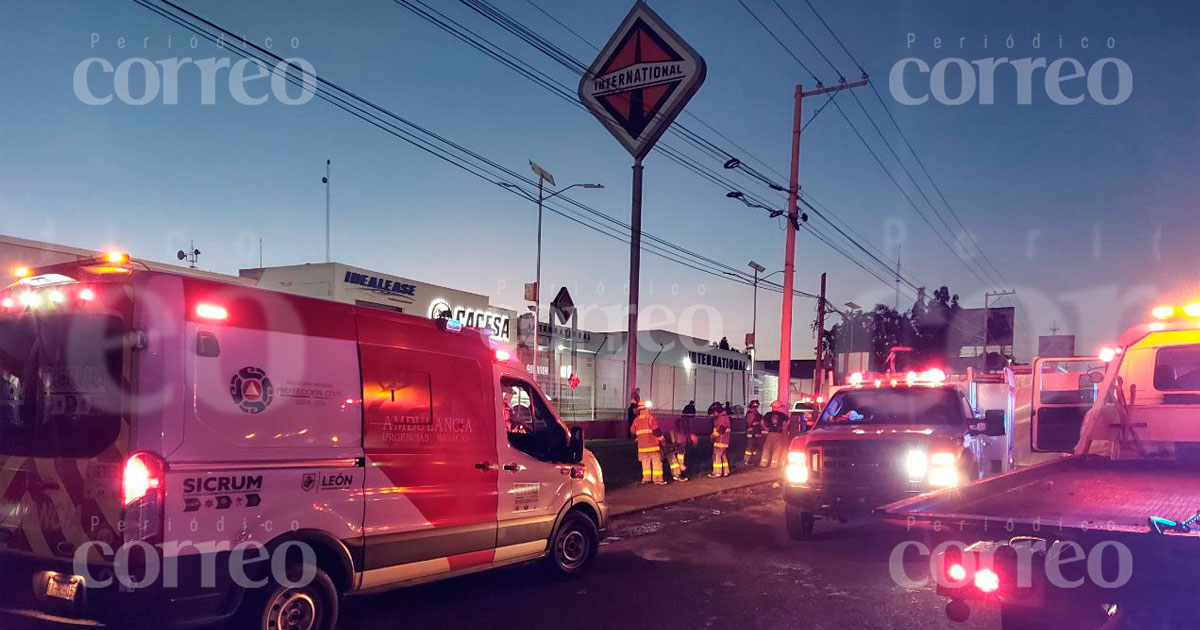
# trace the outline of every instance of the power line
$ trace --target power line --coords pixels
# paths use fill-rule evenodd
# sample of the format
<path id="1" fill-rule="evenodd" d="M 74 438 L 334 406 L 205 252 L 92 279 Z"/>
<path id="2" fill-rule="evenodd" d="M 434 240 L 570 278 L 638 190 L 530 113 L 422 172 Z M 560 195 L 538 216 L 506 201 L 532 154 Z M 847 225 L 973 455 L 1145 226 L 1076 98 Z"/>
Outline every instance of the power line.
<path id="1" fill-rule="evenodd" d="M 949 211 L 955 222 L 966 236 L 984 261 L 995 274 L 1004 285 L 1009 283 L 1000 270 L 983 249 L 970 230 L 967 229 L 958 214 L 942 192 L 942 187 L 937 185 L 937 182 L 929 172 L 929 168 L 925 168 L 925 164 L 917 153 L 904 130 L 896 120 L 892 112 L 892 108 L 889 108 L 887 102 L 883 100 L 883 95 L 880 94 L 880 90 L 872 82 L 870 91 L 875 92 L 875 96 L 886 114 L 897 132 L 900 134 L 900 139 L 903 140 L 906 147 L 922 172 L 932 185 L 948 211 Z M 809 9 L 821 24 L 833 37 L 835 42 L 838 42 L 838 45 L 858 69 L 865 76 L 866 72 L 863 67 L 846 46 L 846 45 L 825 19 L 821 15 L 812 4 L 811 0 L 804 0 L 804 4 L 808 5 Z"/>
<path id="2" fill-rule="evenodd" d="M 985 284 L 989 283 L 970 264 L 947 240 L 899 183 L 878 155 L 837 102 L 830 101 L 850 126 L 852 130 L 880 167 L 922 219 L 951 253 L 961 261 L 968 270 Z M 737 0 L 744 10 L 766 31 L 775 42 L 806 71 L 820 87 L 821 83 L 813 72 L 785 42 L 742 0 Z M 791 23 L 814 48 L 819 49 L 798 24 L 788 16 Z M 821 53 L 826 62 L 841 76 L 840 72 L 825 55 Z"/>

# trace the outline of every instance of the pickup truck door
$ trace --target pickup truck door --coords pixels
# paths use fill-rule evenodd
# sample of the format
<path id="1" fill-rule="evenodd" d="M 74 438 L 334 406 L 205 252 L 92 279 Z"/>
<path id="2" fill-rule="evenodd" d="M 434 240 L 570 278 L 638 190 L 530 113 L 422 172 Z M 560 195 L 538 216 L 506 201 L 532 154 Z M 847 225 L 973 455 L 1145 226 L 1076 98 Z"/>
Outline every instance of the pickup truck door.
<path id="1" fill-rule="evenodd" d="M 1094 403 L 1099 386 L 1093 375 L 1102 374 L 1107 364 L 1095 357 L 1067 357 L 1063 358 L 1039 358 L 1034 361 L 1031 409 L 1031 450 L 1035 452 L 1073 452 L 1075 445 L 1078 441 L 1084 416 Z"/>

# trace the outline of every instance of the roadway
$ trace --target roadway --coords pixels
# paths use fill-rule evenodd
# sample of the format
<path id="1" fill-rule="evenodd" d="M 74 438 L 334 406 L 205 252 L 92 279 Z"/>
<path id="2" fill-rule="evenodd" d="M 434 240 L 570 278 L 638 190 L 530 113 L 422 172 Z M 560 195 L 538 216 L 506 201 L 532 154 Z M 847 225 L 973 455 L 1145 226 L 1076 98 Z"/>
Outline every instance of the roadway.
<path id="1" fill-rule="evenodd" d="M 929 587 L 903 588 L 889 576 L 889 558 L 894 547 L 905 540 L 924 540 L 924 535 L 872 522 L 843 525 L 819 523 L 816 540 L 803 543 L 791 542 L 783 526 L 779 489 L 767 485 L 728 492 L 617 519 L 590 572 L 574 582 L 546 580 L 534 567 L 516 567 L 383 594 L 348 599 L 343 607 L 340 628 L 368 630 L 391 627 L 496 629 L 505 630 L 570 627 L 574 630 L 626 628 L 736 628 L 740 630 L 794 628 L 867 628 L 980 630 L 1000 627 L 996 610 L 975 610 L 969 622 L 957 625 L 944 617 L 944 601 Z M 904 567 L 913 580 L 928 575 L 928 564 L 915 556 Z"/>

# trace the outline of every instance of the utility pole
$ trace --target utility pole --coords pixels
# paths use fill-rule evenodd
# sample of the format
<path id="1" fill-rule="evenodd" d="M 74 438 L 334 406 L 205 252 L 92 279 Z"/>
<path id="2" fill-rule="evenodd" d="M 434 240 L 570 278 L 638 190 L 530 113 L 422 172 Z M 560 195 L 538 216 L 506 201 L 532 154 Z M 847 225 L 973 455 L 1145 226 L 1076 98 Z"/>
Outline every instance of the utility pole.
<path id="1" fill-rule="evenodd" d="M 784 404 L 785 408 L 790 409 L 790 377 L 791 339 L 795 260 L 795 242 L 800 220 L 797 207 L 799 187 L 798 174 L 800 141 L 802 126 L 802 102 L 805 97 L 827 94 L 866 85 L 868 81 L 865 77 L 859 81 L 851 83 L 841 83 L 835 86 L 821 87 L 805 93 L 802 85 L 797 84 L 794 95 L 794 103 L 791 160 L 787 210 L 788 224 L 785 245 L 785 255 L 779 362 L 779 370 L 778 399 Z"/>
<path id="2" fill-rule="evenodd" d="M 983 363 L 981 368 L 986 370 L 987 366 L 987 350 L 988 346 L 990 329 L 989 325 L 990 313 L 990 298 L 995 297 L 1011 296 L 1016 294 L 1016 290 L 1006 290 L 1008 291 L 985 292 L 985 301 L 983 317 L 982 343 L 983 345 L 981 355 Z"/>
<path id="3" fill-rule="evenodd" d="M 820 279 L 820 287 L 817 312 L 817 334 L 813 400 L 816 401 L 820 394 L 822 389 L 824 373 L 824 325 L 826 310 L 826 273 L 822 272 Z"/>

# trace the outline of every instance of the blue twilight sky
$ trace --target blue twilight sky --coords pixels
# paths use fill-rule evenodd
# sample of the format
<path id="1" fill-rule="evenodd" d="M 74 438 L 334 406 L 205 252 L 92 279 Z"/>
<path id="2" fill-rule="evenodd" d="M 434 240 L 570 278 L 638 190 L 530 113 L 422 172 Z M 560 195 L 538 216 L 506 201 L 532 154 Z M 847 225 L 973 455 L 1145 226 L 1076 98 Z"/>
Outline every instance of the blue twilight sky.
<path id="1" fill-rule="evenodd" d="M 0 15 L 0 233 L 88 247 L 125 246 L 136 256 L 168 261 L 194 238 L 204 268 L 227 273 L 258 264 L 259 237 L 267 266 L 323 260 L 324 160 L 333 159 L 333 258 L 347 263 L 490 295 L 494 302 L 522 309 L 520 284 L 533 278 L 536 212 L 530 203 L 447 165 L 317 98 L 298 106 L 235 103 L 223 69 L 215 80 L 215 104 L 201 104 L 201 76 L 194 65 L 179 72 L 178 103 L 85 105 L 76 94 L 72 77 L 83 60 L 239 58 L 205 41 L 192 50 L 188 32 L 132 2 L 1 1 Z M 1020 356 L 1053 324 L 1080 337 L 1081 352 L 1110 341 L 1156 300 L 1196 298 L 1200 263 L 1200 10 L 1194 2 L 812 1 L 867 72 L 950 203 L 1018 296 Z M 607 186 L 572 196 L 628 221 L 630 158 L 593 118 L 425 22 L 393 1 L 316 2 L 180 0 L 187 8 L 276 51 L 308 60 L 318 74 L 524 174 L 532 157 L 563 183 L 597 181 Z M 709 76 L 687 109 L 781 173 L 787 173 L 793 84 L 813 80 L 735 1 L 655 0 L 651 5 L 707 59 Z M 921 286 L 949 285 L 968 306 L 981 306 L 986 285 L 965 269 L 925 224 L 875 162 L 840 113 L 830 106 L 803 132 L 800 184 L 872 246 L 892 258 L 901 242 L 903 272 Z M 888 72 L 906 56 L 934 65 L 942 59 L 1072 57 L 1086 69 L 1111 56 L 1129 67 L 1133 90 L 1121 104 L 1055 105 L 1046 94 L 1043 69 L 1033 73 L 1031 104 L 1019 105 L 1013 67 L 996 70 L 995 103 L 899 105 L 892 95 Z M 775 222 L 726 198 L 721 188 L 653 152 L 646 160 L 644 230 L 739 268 L 752 257 L 773 270 L 782 267 L 783 234 Z M 652 256 L 643 257 L 643 322 L 715 339 L 727 334 L 737 347 L 750 327 L 750 289 Z M 628 246 L 547 213 L 544 276 L 548 293 L 566 283 L 580 304 L 610 309 L 587 316 L 585 327 L 615 329 L 628 271 Z M 494 0 L 501 9 L 588 63 L 596 51 L 539 11 L 540 7 L 593 43 L 603 44 L 632 4 L 628 1 Z M 832 303 L 892 303 L 893 290 L 803 232 L 798 243 L 798 288 L 815 292 L 819 272 L 828 271 Z M 436 0 L 430 4 L 570 86 L 579 79 L 459 2 Z M 825 81 L 837 76 L 769 0 L 743 0 Z M 849 79 L 859 73 L 802 0 L 777 0 Z M 926 207 L 851 96 L 835 100 L 919 206 Z M 758 300 L 761 356 L 776 355 L 779 295 L 762 290 Z M 856 94 L 915 176 L 922 177 L 873 92 Z M 114 77 L 93 66 L 87 84 L 97 97 L 112 93 Z M 911 67 L 904 82 L 913 95 L 929 93 L 930 78 Z M 793 347 L 800 356 L 812 356 L 810 330 L 800 322 Z M 1111 63 L 1099 86 L 1109 99 L 1120 89 Z M 772 192 L 739 177 L 741 188 L 783 204 Z M 731 145 L 685 115 L 683 123 L 730 149 Z M 1062 84 L 1067 95 L 1088 94 L 1083 78 Z M 962 87 L 951 64 L 946 91 L 952 98 Z M 146 88 L 135 65 L 130 90 L 135 97 Z M 800 320 L 812 317 L 812 300 L 799 300 Z M 721 169 L 718 161 L 688 148 L 706 166 Z M 261 81 L 246 89 L 256 96 L 268 91 Z M 805 102 L 809 115 L 823 101 Z"/>

